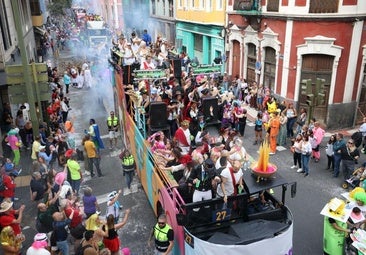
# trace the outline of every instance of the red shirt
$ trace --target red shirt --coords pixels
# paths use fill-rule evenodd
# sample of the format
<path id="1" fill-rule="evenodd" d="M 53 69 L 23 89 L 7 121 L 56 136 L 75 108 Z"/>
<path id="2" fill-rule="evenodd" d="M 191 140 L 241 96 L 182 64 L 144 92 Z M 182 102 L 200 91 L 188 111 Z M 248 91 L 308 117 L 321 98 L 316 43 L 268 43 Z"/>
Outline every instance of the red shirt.
<path id="1" fill-rule="evenodd" d="M 75 227 L 81 223 L 82 223 L 82 215 L 80 213 L 79 209 L 69 207 L 65 209 L 65 213 L 67 217 L 69 217 L 72 211 L 73 210 L 74 210 L 74 214 L 70 224 L 70 228 L 74 228 Z"/>
<path id="2" fill-rule="evenodd" d="M 21 234 L 21 231 L 20 224 L 16 223 L 13 223 L 14 220 L 16 220 L 15 210 L 11 210 L 5 214 L 1 215 L 0 218 L 0 224 L 2 228 L 6 227 L 7 226 L 11 226 L 15 234 L 15 235 L 20 234 Z"/>
<path id="3" fill-rule="evenodd" d="M 15 193 L 15 189 L 16 185 L 11 177 L 5 174 L 3 174 L 3 180 L 4 186 L 7 188 L 3 191 L 0 191 L 0 197 L 9 198 L 10 198 L 14 197 Z"/>

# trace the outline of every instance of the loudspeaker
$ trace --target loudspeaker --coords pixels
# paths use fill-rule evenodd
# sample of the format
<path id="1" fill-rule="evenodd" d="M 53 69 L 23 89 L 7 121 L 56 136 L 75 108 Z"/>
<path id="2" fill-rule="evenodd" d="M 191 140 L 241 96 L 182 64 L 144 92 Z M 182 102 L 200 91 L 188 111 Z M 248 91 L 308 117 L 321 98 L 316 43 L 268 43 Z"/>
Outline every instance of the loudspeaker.
<path id="1" fill-rule="evenodd" d="M 171 64 L 172 64 L 174 75 L 175 78 L 181 78 L 182 74 L 182 69 L 181 60 L 179 59 L 173 59 Z"/>
<path id="2" fill-rule="evenodd" d="M 202 111 L 204 115 L 206 122 L 210 122 L 219 120 L 219 116 L 218 115 L 219 111 L 218 100 L 216 97 L 209 97 L 207 98 L 203 98 L 202 101 Z M 210 111 L 210 107 L 212 106 L 213 110 L 213 115 L 211 115 Z"/>
<path id="3" fill-rule="evenodd" d="M 167 118 L 167 105 L 163 102 L 151 102 L 149 108 L 149 112 L 150 126 L 154 128 L 163 128 L 167 126 L 168 125 Z"/>

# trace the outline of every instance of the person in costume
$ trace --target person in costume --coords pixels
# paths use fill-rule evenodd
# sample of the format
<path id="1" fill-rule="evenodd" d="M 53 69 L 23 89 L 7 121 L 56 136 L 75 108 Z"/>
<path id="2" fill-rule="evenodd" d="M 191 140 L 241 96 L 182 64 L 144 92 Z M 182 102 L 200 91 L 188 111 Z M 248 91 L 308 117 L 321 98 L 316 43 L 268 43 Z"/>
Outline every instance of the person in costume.
<path id="1" fill-rule="evenodd" d="M 106 229 L 105 224 L 106 226 L 106 221 L 101 220 L 98 213 L 94 213 L 96 214 L 92 214 L 85 222 L 85 226 L 86 230 L 90 230 L 94 231 L 94 236 L 98 246 L 99 251 L 103 250 L 105 247 L 103 242 L 103 238 L 106 237 L 108 237 L 108 232 Z M 102 229 L 103 227 L 104 225 L 104 230 Z"/>
<path id="2" fill-rule="evenodd" d="M 190 150 L 191 140 L 191 134 L 189 128 L 189 121 L 185 120 L 181 122 L 181 125 L 175 133 L 174 139 L 178 144 L 178 145 L 182 150 L 182 154 L 184 155 L 188 154 Z"/>
<path id="3" fill-rule="evenodd" d="M 100 136 L 99 126 L 96 123 L 94 119 L 90 119 L 90 123 L 89 130 L 87 131 L 85 131 L 85 133 L 90 135 L 97 149 L 97 150 L 99 154 L 100 149 L 104 149 L 105 148 L 102 140 Z"/>
<path id="4" fill-rule="evenodd" d="M 15 255 L 20 253 L 20 250 L 22 246 L 22 242 L 24 241 L 24 235 L 22 239 L 16 235 L 15 234 L 13 229 L 11 226 L 7 226 L 2 229 L 2 230 L 0 234 L 0 238 L 2 254 L 7 255 Z"/>

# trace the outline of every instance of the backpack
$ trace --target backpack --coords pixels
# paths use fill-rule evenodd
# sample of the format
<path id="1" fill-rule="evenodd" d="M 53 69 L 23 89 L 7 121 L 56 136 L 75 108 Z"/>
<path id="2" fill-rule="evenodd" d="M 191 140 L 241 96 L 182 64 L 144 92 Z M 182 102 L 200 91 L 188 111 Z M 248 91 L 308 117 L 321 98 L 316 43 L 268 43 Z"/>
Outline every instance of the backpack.
<path id="1" fill-rule="evenodd" d="M 2 174 L 0 174 L 0 192 L 6 190 L 6 187 L 4 183 L 4 175 Z"/>
<path id="2" fill-rule="evenodd" d="M 85 250 L 88 248 L 92 247 L 93 246 L 89 244 L 84 246 L 83 247 L 83 243 L 81 243 L 78 247 L 75 253 L 75 255 L 83 255 Z"/>

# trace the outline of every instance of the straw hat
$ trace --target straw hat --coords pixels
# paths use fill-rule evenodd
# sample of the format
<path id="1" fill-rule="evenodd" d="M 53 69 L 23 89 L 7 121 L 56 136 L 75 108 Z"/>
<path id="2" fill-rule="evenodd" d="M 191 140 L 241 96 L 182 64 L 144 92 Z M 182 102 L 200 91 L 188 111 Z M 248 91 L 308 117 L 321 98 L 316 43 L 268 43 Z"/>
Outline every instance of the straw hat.
<path id="1" fill-rule="evenodd" d="M 13 202 L 6 200 L 2 202 L 0 206 L 0 213 L 2 213 L 7 211 L 13 206 Z"/>

